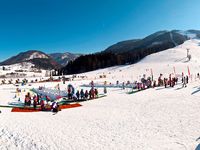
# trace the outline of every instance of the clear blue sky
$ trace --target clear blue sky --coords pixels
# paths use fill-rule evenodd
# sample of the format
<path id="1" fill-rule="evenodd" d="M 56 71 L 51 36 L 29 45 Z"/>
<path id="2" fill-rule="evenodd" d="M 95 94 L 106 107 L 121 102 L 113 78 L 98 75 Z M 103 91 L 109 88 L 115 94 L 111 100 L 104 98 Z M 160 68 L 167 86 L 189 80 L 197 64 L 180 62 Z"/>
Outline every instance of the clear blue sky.
<path id="1" fill-rule="evenodd" d="M 0 60 L 5 59 L 22 51 L 33 49 L 41 50 L 48 53 L 55 52 L 63 52 L 68 51 L 76 53 L 89 53 L 103 50 L 114 43 L 124 40 L 137 38 L 141 38 L 154 32 L 161 30 L 182 29 L 200 29 L 200 0 L 0 0 Z"/>

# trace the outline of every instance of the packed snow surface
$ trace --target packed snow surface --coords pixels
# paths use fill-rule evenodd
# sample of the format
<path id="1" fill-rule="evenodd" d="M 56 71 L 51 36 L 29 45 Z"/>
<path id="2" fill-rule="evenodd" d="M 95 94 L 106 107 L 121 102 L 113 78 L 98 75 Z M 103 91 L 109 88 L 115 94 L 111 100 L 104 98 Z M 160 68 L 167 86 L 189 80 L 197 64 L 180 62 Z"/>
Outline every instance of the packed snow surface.
<path id="1" fill-rule="evenodd" d="M 80 85 L 87 84 L 93 79 L 96 84 L 105 81 L 114 83 L 118 80 L 121 82 L 131 80 L 129 81 L 139 80 L 143 74 L 150 75 L 151 68 L 156 79 L 160 73 L 167 77 L 172 73 L 177 74 L 188 74 L 189 67 L 192 77 L 186 89 L 182 87 L 181 83 L 172 88 L 156 87 L 132 94 L 126 94 L 130 89 L 109 88 L 106 97 L 81 103 L 82 107 L 63 110 L 53 116 L 51 112 L 21 113 L 10 113 L 11 109 L 5 108 L 0 108 L 2 112 L 0 115 L 0 149 L 16 149 L 33 150 L 37 149 L 52 150 L 59 149 L 63 150 L 70 149 L 92 149 L 148 150 L 199 150 L 199 140 L 200 134 L 199 130 L 200 124 L 200 80 L 195 78 L 195 74 L 199 72 L 199 65 L 200 49 L 198 40 L 191 40 L 186 42 L 181 46 L 148 56 L 138 63 L 133 65 L 119 66 L 109 68 L 86 73 L 79 75 L 89 77 L 85 80 L 68 81 L 65 85 L 60 83 L 61 90 L 65 90 L 69 82 L 77 89 L 81 89 Z M 0 104 L 4 105 L 16 100 L 14 98 L 16 88 L 14 85 L 0 85 Z M 19 96 L 22 98 L 29 88 L 42 86 L 49 87 L 55 87 L 57 83 L 35 83 L 30 86 L 19 87 L 26 91 Z M 189 47 L 192 58 L 189 62 L 186 57 L 186 51 Z M 99 75 L 106 75 L 107 78 L 99 79 Z M 99 88 L 100 94 L 104 90 Z"/>

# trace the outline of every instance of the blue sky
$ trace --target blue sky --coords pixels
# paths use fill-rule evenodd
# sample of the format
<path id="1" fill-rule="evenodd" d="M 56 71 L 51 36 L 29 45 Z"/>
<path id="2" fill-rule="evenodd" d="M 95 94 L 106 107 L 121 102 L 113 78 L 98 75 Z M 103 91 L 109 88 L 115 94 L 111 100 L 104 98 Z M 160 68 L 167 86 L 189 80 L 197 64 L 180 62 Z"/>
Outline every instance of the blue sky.
<path id="1" fill-rule="evenodd" d="M 161 30 L 166 30 L 179 29 L 183 30 L 188 29 L 200 29 L 200 21 L 199 17 L 200 11 L 199 7 L 200 5 L 200 0 L 0 0 L 0 60 L 3 60 L 22 51 L 34 49 L 41 50 L 48 53 L 55 52 L 63 52 L 67 51 L 77 53 L 90 53 L 103 50 L 114 43 L 124 40 L 144 37 L 154 32 Z"/>

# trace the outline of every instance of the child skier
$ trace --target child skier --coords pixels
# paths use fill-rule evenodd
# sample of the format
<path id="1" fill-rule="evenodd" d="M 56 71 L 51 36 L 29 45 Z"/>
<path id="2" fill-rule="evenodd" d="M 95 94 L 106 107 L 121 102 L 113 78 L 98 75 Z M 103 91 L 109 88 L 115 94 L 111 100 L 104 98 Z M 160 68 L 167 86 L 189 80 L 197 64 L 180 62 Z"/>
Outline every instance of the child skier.
<path id="1" fill-rule="evenodd" d="M 82 88 L 80 93 L 81 99 L 84 99 L 85 94 Z"/>
<path id="2" fill-rule="evenodd" d="M 99 97 L 98 96 L 98 91 L 99 90 L 95 89 L 95 98 Z"/>
<path id="3" fill-rule="evenodd" d="M 59 109 L 59 105 L 55 102 L 53 102 L 51 108 L 52 108 L 52 112 L 57 113 Z"/>
<path id="4" fill-rule="evenodd" d="M 186 77 L 183 77 L 183 87 L 187 87 L 186 82 Z"/>
<path id="5" fill-rule="evenodd" d="M 81 99 L 80 98 L 80 94 L 78 89 L 76 93 L 77 100 Z"/>
<path id="6" fill-rule="evenodd" d="M 87 90 L 85 92 L 85 96 L 84 94 L 86 101 L 88 98 L 88 96 L 89 94 Z"/>

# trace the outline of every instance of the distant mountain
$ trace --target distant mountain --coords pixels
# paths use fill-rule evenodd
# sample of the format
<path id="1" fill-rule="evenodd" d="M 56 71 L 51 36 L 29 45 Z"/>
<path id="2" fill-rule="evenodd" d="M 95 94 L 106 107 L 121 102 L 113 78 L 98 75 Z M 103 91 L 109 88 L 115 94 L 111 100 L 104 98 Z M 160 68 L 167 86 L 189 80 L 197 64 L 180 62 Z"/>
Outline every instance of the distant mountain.
<path id="1" fill-rule="evenodd" d="M 182 44 L 185 41 L 189 39 L 196 38 L 200 38 L 200 31 L 198 30 L 190 30 L 184 31 L 178 30 L 175 30 L 171 31 L 160 31 L 153 34 L 144 38 L 145 39 L 129 40 L 120 42 L 109 47 L 104 51 L 107 52 L 120 53 L 133 51 L 139 49 L 145 49 L 154 48 L 165 45 L 169 48 Z"/>
<path id="2" fill-rule="evenodd" d="M 105 50 L 105 52 L 109 52 L 118 53 L 129 52 L 140 49 L 144 50 L 145 49 L 161 47 L 161 46 L 166 45 L 167 48 L 170 48 L 181 44 L 185 41 L 189 39 L 186 35 L 187 34 L 182 34 L 177 31 L 160 31 L 146 37 L 143 39 L 133 40 L 123 41 L 113 45 L 109 47 Z"/>
<path id="3" fill-rule="evenodd" d="M 56 62 L 63 66 L 66 66 L 67 65 L 69 61 L 73 61 L 74 60 L 80 56 L 82 55 L 80 54 L 74 54 L 67 52 L 65 53 L 55 53 L 49 54 Z"/>
<path id="4" fill-rule="evenodd" d="M 19 54 L 8 59 L 0 63 L 1 67 L 3 65 L 11 65 L 24 62 L 29 62 L 35 65 L 36 68 L 47 69 L 56 69 L 61 67 L 61 65 L 59 65 L 53 58 L 48 55 L 40 51 L 36 50 L 30 50 L 25 52 L 19 53 Z"/>
<path id="5" fill-rule="evenodd" d="M 98 53 L 82 56 L 78 58 L 74 61 L 69 63 L 66 67 L 62 68 L 62 72 L 66 74 L 72 74 L 85 72 L 94 70 L 102 68 L 109 67 L 117 65 L 132 64 L 137 62 L 144 58 L 144 57 L 149 55 L 153 53 L 155 53 L 172 48 L 184 43 L 186 41 L 190 39 L 199 38 L 200 38 L 200 31 L 196 30 L 189 30 L 185 31 L 177 30 L 173 30 L 171 31 L 160 31 L 150 35 L 142 39 L 136 39 L 124 41 L 115 44 L 109 47 L 105 50 L 99 53 Z"/>

